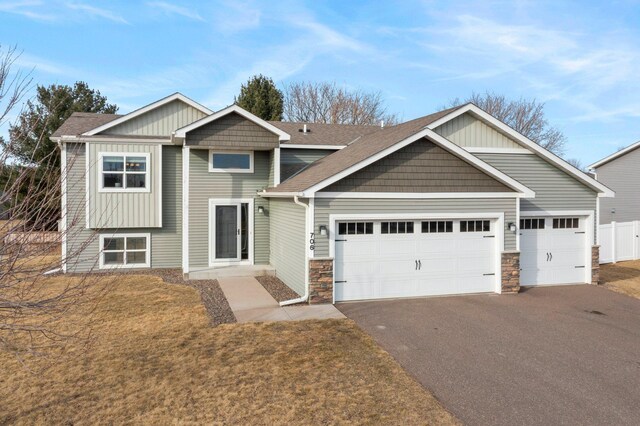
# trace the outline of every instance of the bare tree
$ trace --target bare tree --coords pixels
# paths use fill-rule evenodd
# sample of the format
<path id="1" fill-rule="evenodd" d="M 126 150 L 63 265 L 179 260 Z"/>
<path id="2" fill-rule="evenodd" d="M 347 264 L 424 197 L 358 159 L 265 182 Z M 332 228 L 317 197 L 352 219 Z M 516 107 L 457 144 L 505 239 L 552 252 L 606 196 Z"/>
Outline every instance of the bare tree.
<path id="1" fill-rule="evenodd" d="M 471 102 L 501 121 L 505 123 L 534 142 L 557 155 L 563 155 L 566 138 L 560 130 L 551 126 L 545 116 L 544 103 L 539 103 L 535 99 L 531 100 L 523 98 L 512 100 L 507 99 L 504 95 L 500 95 L 490 92 L 485 92 L 484 94 L 474 93 L 463 101 L 456 99 L 450 102 L 450 108 Z"/>
<path id="2" fill-rule="evenodd" d="M 363 125 L 380 125 L 381 121 L 385 124 L 392 125 L 398 122 L 397 114 L 388 113 L 381 92 L 368 92 L 361 90 L 355 90 L 351 91 L 337 86 L 336 82 L 294 82 L 284 87 L 284 121 Z"/>
<path id="3" fill-rule="evenodd" d="M 12 142 L 2 139 L 0 155 L 0 204 L 6 209 L 5 214 L 10 219 L 0 221 L 0 351 L 8 351 L 22 358 L 32 355 L 47 354 L 56 349 L 61 349 L 72 339 L 85 339 L 90 333 L 90 328 L 83 321 L 73 324 L 63 320 L 70 317 L 87 319 L 106 287 L 105 282 L 92 279 L 90 274 L 50 278 L 61 266 L 61 240 L 72 232 L 79 232 L 77 226 L 62 232 L 43 232 L 47 225 L 57 218 L 70 223 L 79 223 L 83 212 L 67 212 L 67 217 L 58 218 L 59 211 L 58 207 L 62 200 L 64 183 L 73 164 L 68 164 L 60 171 L 58 163 L 58 152 L 54 151 L 34 162 L 24 163 L 12 156 Z M 5 124 L 25 98 L 31 87 L 30 73 L 14 71 L 13 66 L 19 55 L 14 48 L 4 49 L 0 45 L 0 125 Z M 63 253 L 69 263 L 82 252 L 95 236 L 93 234 L 74 246 L 73 253 Z M 24 134 L 32 132 L 33 128 L 24 130 Z"/>

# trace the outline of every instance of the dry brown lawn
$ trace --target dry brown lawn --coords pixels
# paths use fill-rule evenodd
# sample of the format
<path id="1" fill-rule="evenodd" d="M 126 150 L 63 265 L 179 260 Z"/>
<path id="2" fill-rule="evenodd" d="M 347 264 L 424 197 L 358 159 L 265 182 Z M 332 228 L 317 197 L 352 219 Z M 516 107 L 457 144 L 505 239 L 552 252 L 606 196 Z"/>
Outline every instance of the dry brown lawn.
<path id="1" fill-rule="evenodd" d="M 211 326 L 196 290 L 187 286 L 164 283 L 159 277 L 127 275 L 121 277 L 99 305 L 93 332 L 95 339 L 89 348 L 71 345 L 65 356 L 27 363 L 32 371 L 19 364 L 13 355 L 0 354 L 0 423 L 37 424 L 165 424 L 188 423 L 229 424 L 455 424 L 456 420 L 385 352 L 350 320 L 315 321 Z M 51 281 L 73 279 L 65 276 L 56 276 Z"/>
<path id="2" fill-rule="evenodd" d="M 640 260 L 636 261 L 630 261 L 601 265 L 600 274 L 600 278 L 605 287 L 617 292 L 629 295 L 633 297 L 640 298 Z"/>

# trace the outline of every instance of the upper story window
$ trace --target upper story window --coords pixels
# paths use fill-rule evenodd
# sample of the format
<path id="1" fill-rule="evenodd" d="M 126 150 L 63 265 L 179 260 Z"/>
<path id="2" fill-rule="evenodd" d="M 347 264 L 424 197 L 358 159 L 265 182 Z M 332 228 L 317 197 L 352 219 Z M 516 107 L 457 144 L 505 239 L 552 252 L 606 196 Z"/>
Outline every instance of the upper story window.
<path id="1" fill-rule="evenodd" d="M 214 151 L 210 151 L 209 170 L 211 172 L 242 173 L 253 173 L 254 169 L 254 157 L 253 152 L 240 152 L 222 151 L 218 152 Z"/>
<path id="2" fill-rule="evenodd" d="M 147 192 L 150 190 L 149 171 L 150 167 L 150 155 L 147 153 L 99 153 L 100 169 L 100 191 L 105 192 Z"/>

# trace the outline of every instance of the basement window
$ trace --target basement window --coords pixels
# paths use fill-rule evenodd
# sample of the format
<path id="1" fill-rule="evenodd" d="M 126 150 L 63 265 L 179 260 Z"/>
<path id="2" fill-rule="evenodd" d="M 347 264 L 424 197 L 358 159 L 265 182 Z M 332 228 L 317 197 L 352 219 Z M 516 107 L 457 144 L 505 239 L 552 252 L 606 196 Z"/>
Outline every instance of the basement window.
<path id="1" fill-rule="evenodd" d="M 460 221 L 460 232 L 490 232 L 490 220 L 467 220 L 465 221 Z"/>
<path id="2" fill-rule="evenodd" d="M 115 234 L 113 235 L 100 235 L 100 242 L 101 251 L 100 256 L 100 269 L 121 268 L 143 268 L 150 267 L 150 246 L 149 242 L 150 238 L 150 234 Z"/>

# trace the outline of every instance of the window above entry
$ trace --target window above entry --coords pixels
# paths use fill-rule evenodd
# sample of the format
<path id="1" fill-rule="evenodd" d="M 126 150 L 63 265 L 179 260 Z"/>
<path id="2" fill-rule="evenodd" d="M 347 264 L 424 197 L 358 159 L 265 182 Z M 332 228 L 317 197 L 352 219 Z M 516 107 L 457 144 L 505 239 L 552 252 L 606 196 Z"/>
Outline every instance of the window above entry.
<path id="1" fill-rule="evenodd" d="M 254 155 L 253 151 L 240 151 L 236 152 L 228 151 L 210 151 L 209 158 L 209 172 L 220 173 L 253 173 L 254 169 Z"/>
<path id="2" fill-rule="evenodd" d="M 101 152 L 99 155 L 100 181 L 99 188 L 100 192 L 150 192 L 150 181 L 149 177 L 150 165 L 150 153 L 121 153 Z"/>

